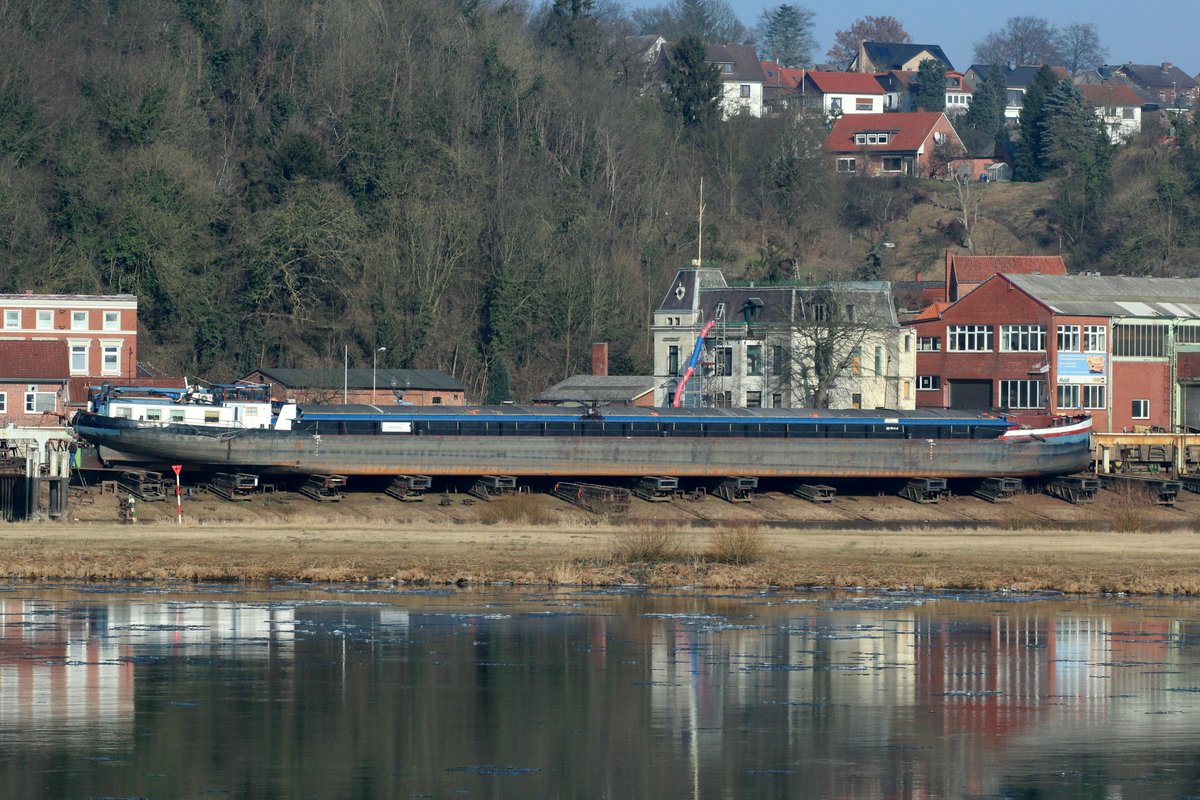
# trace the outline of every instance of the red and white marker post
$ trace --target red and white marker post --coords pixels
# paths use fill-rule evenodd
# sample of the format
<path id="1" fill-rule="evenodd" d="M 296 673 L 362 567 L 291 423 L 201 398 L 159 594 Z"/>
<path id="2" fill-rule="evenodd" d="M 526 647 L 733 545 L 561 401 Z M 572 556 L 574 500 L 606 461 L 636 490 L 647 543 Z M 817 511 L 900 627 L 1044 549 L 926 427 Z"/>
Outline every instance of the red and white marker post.
<path id="1" fill-rule="evenodd" d="M 182 525 L 183 523 L 183 519 L 181 499 L 181 491 L 180 476 L 182 465 L 171 465 L 176 478 L 177 519 L 177 524 Z"/>

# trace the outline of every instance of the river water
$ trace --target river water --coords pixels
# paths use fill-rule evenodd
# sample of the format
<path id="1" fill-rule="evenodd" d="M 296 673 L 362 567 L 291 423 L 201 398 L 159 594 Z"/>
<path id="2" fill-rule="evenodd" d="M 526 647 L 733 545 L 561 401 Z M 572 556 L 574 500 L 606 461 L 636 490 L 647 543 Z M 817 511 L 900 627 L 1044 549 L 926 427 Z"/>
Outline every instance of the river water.
<path id="1" fill-rule="evenodd" d="M 6 798 L 1102 798 L 1107 799 L 1200 797 L 1200 600 L 859 592 L 706 593 L 689 590 L 417 590 L 287 585 L 252 590 L 202 586 L 171 588 L 0 586 L 0 769 Z"/>

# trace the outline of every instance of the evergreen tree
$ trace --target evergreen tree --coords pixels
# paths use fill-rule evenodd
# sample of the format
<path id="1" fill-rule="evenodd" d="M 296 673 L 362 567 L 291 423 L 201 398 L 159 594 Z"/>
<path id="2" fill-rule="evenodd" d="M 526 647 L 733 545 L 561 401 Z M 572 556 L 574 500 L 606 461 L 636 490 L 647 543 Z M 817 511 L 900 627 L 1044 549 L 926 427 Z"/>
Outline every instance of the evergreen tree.
<path id="1" fill-rule="evenodd" d="M 914 110 L 936 111 L 940 112 L 945 110 L 946 75 L 946 66 L 944 62 L 933 58 L 924 60 L 919 64 L 916 80 L 916 85 L 911 98 L 911 105 Z"/>
<path id="2" fill-rule="evenodd" d="M 1007 102 L 1005 75 L 998 65 L 993 65 L 974 89 L 970 104 L 964 116 L 964 124 L 960 132 L 970 153 L 980 155 L 995 153 L 1007 139 L 1004 113 Z"/>
<path id="3" fill-rule="evenodd" d="M 1105 130 L 1077 87 L 1068 81 L 1059 81 L 1046 98 L 1041 127 L 1042 164 L 1059 178 L 1059 190 L 1054 209 L 1060 228 L 1072 242 L 1077 242 L 1097 228 L 1102 208 L 1111 188 L 1112 146 Z"/>
<path id="4" fill-rule="evenodd" d="M 680 117 L 686 127 L 701 127 L 719 117 L 719 100 L 722 88 L 721 76 L 717 65 L 706 62 L 706 45 L 697 37 L 685 36 L 671 51 L 670 61 L 666 73 L 668 92 L 664 100 L 667 110 Z"/>
<path id="5" fill-rule="evenodd" d="M 595 17 L 595 0 L 554 0 L 545 21 L 543 35 L 548 44 L 571 52 L 577 56 L 583 56 L 585 51 L 594 41 L 597 34 L 597 25 Z"/>
<path id="6" fill-rule="evenodd" d="M 795 4 L 781 4 L 762 12 L 759 24 L 759 52 L 761 57 L 776 61 L 786 67 L 798 67 L 811 65 L 812 53 L 817 44 L 813 33 L 815 15 L 812 11 Z"/>
<path id="7" fill-rule="evenodd" d="M 1040 181 L 1045 177 L 1047 170 L 1044 141 L 1045 133 L 1046 100 L 1061 81 L 1049 67 L 1042 65 L 1025 93 L 1019 120 L 1020 140 L 1017 147 L 1014 179 L 1019 181 L 1034 182 Z"/>

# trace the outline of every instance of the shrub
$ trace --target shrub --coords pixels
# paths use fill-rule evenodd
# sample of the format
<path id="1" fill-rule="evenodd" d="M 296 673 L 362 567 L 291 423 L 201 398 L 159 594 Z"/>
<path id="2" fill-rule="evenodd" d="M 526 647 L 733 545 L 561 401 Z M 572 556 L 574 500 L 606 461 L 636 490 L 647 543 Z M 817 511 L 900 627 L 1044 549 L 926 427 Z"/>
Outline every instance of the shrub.
<path id="1" fill-rule="evenodd" d="M 706 554 L 707 559 L 714 562 L 741 565 L 755 563 L 763 558 L 765 547 L 765 536 L 760 528 L 747 525 L 740 525 L 729 528 L 718 529 L 710 537 Z"/>
<path id="2" fill-rule="evenodd" d="M 626 563 L 668 561 L 678 557 L 681 551 L 679 532 L 673 529 L 654 525 L 641 525 L 618 531 L 615 535 L 612 556 L 614 561 Z"/>
<path id="3" fill-rule="evenodd" d="M 480 523 L 488 525 L 501 524 L 518 524 L 522 523 L 535 525 L 548 524 L 555 521 L 555 515 L 541 505 L 537 497 L 528 493 L 519 493 L 482 503 L 477 515 Z"/>

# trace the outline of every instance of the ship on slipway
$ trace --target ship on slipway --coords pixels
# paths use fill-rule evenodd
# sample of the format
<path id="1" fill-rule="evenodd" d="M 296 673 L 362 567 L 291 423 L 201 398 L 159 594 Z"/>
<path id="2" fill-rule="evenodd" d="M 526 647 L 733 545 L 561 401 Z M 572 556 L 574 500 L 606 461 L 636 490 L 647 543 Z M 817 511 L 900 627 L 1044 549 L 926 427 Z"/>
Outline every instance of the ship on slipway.
<path id="1" fill-rule="evenodd" d="M 478 407 L 273 404 L 266 398 L 250 398 L 239 392 L 170 397 L 124 404 L 114 401 L 77 414 L 72 425 L 80 437 L 127 460 L 183 465 L 190 470 L 286 475 L 396 476 L 401 475 L 456 476 L 503 475 L 549 478 L 626 478 L 653 475 L 684 477 L 745 476 L 763 478 L 965 478 L 1050 476 L 1078 472 L 1090 466 L 1091 417 L 1052 417 L 1027 426 L 1006 415 L 945 410 L 860 410 L 708 408 L 581 408 L 502 406 Z"/>

